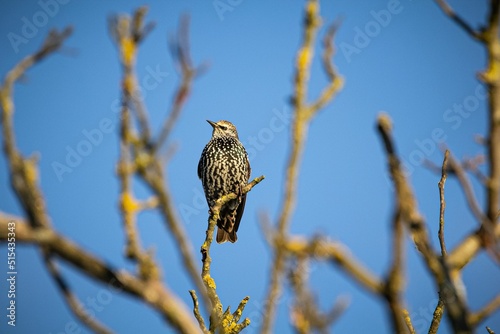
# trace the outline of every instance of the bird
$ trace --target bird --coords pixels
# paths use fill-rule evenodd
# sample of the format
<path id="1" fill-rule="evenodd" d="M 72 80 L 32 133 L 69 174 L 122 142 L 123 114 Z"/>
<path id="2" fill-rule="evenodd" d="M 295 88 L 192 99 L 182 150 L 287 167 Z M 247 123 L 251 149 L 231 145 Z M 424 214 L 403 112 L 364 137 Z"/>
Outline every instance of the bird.
<path id="1" fill-rule="evenodd" d="M 221 208 L 217 225 L 218 228 L 216 238 L 217 243 L 225 243 L 227 240 L 233 243 L 237 241 L 237 233 L 244 210 L 246 199 L 246 194 L 242 194 L 242 188 L 247 185 L 249 179 L 251 174 L 251 169 L 247 153 L 243 145 L 239 139 L 236 127 L 230 122 L 225 120 L 221 120 L 217 122 L 207 120 L 213 129 L 211 138 L 204 148 L 201 155 L 198 165 L 198 176 L 201 180 L 208 206 L 211 211 L 220 197 L 232 193 L 239 194 L 238 198 L 231 200 Z"/>

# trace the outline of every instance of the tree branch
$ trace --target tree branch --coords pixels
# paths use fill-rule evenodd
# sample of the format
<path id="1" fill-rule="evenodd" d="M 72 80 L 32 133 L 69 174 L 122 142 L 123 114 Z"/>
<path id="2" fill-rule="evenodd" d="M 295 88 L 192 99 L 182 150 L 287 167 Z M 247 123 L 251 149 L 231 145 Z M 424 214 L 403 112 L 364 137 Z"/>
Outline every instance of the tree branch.
<path id="1" fill-rule="evenodd" d="M 476 326 L 500 308 L 500 294 L 495 297 L 486 305 L 480 310 L 470 315 L 470 322 L 472 326 Z"/>
<path id="2" fill-rule="evenodd" d="M 139 124 L 141 137 L 144 142 L 150 141 L 150 129 L 146 111 L 141 98 L 135 71 L 135 63 L 139 45 L 151 28 L 144 30 L 144 19 L 147 12 L 147 7 L 141 7 L 135 11 L 132 18 L 125 16 L 115 16 L 109 23 L 109 29 L 119 51 L 120 61 L 123 68 L 120 127 L 120 155 L 117 168 L 117 172 L 120 183 L 120 207 L 126 239 L 126 255 L 129 259 L 137 261 L 140 276 L 146 280 L 160 280 L 160 271 L 151 254 L 143 250 L 140 244 L 139 233 L 136 226 L 137 220 L 137 214 L 141 211 L 141 207 L 133 195 L 132 179 L 137 170 L 134 154 L 135 145 L 140 142 L 134 132 L 131 110 L 135 110 L 135 114 Z"/>
<path id="3" fill-rule="evenodd" d="M 448 149 L 445 152 L 442 168 L 441 178 L 438 184 L 440 201 L 440 207 L 439 224 L 438 237 L 440 244 L 441 254 L 443 258 L 447 255 L 444 233 L 444 216 L 446 204 L 444 194 L 444 189 L 447 176 L 447 166 L 449 154 Z"/>
<path id="4" fill-rule="evenodd" d="M 435 310 L 433 313 L 433 317 L 431 323 L 428 333 L 429 334 L 436 334 L 438 331 L 441 320 L 444 313 L 445 307 L 443 299 L 439 297 Z"/>
<path id="5" fill-rule="evenodd" d="M 435 1 L 446 15 L 468 34 L 473 38 L 477 40 L 482 41 L 483 39 L 481 33 L 472 28 L 463 18 L 461 18 L 445 0 L 435 0 Z"/>
<path id="6" fill-rule="evenodd" d="M 484 246 L 495 257 L 497 261 L 500 261 L 500 243 L 495 236 L 495 229 L 498 223 L 500 200 L 500 69 L 500 40 L 499 36 L 500 32 L 499 28 L 500 14 L 500 0 L 491 0 L 490 2 L 487 24 L 478 32 L 473 29 L 460 17 L 455 13 L 445 0 L 435 0 L 446 15 L 452 19 L 457 25 L 463 29 L 473 38 L 480 41 L 486 47 L 488 64 L 486 70 L 478 75 L 479 79 L 486 85 L 488 94 L 489 137 L 487 141 L 488 154 L 487 154 L 489 174 L 487 178 L 486 189 L 486 217 L 480 221 L 482 229 L 480 233 Z"/>
<path id="7" fill-rule="evenodd" d="M 139 261 L 140 273 L 147 279 L 159 279 L 159 270 L 150 254 L 142 252 L 136 235 L 135 222 L 135 216 L 140 207 L 133 198 L 132 193 L 131 179 L 133 175 L 137 175 L 145 182 L 152 192 L 156 203 L 167 228 L 172 234 L 176 242 L 187 273 L 200 292 L 203 303 L 208 312 L 211 307 L 196 265 L 192 246 L 178 217 L 164 173 L 164 167 L 150 138 L 146 108 L 142 103 L 142 99 L 137 99 L 133 92 L 138 91 L 134 70 L 138 43 L 144 39 L 145 33 L 151 29 L 151 24 L 142 29 L 146 8 L 142 7 L 134 13 L 134 18 L 119 17 L 110 23 L 110 30 L 113 35 L 120 51 L 120 59 L 123 66 L 122 93 L 121 142 L 121 157 L 118 166 L 118 172 L 122 186 L 121 204 L 124 220 L 125 229 L 128 237 L 129 253 Z M 183 20 L 178 33 L 178 44 L 188 46 L 187 21 Z M 182 48 L 182 55 L 175 54 L 175 59 L 183 64 L 186 72 L 189 66 L 189 51 L 187 47 Z M 130 105 L 135 106 L 139 127 L 139 136 L 135 135 L 130 110 Z M 180 111 L 181 105 L 177 105 L 176 110 Z M 170 126 L 175 125 L 172 120 Z"/>
<path id="8" fill-rule="evenodd" d="M 36 158 L 24 158 L 17 148 L 15 139 L 13 119 L 14 111 L 13 92 L 16 81 L 30 68 L 61 47 L 64 41 L 72 34 L 72 27 L 67 27 L 62 31 L 52 30 L 46 38 L 41 48 L 32 55 L 28 55 L 11 70 L 8 73 L 0 89 L 0 104 L 2 111 L 2 127 L 4 142 L 4 150 L 10 170 L 11 182 L 13 188 L 24 210 L 29 218 L 29 222 L 34 226 L 50 227 L 51 223 L 46 213 L 46 207 L 43 195 L 38 185 L 38 171 Z"/>
<path id="9" fill-rule="evenodd" d="M 198 298 L 196 294 L 195 290 L 189 290 L 189 292 L 193 301 L 194 309 L 193 307 L 193 312 L 195 317 L 199 324 L 200 328 L 204 334 L 209 334 L 210 332 L 206 327 L 206 325 L 202 316 L 199 309 L 199 305 Z"/>
<path id="10" fill-rule="evenodd" d="M 186 334 L 199 333 L 200 329 L 183 302 L 164 286 L 155 281 L 149 282 L 137 278 L 124 270 L 116 270 L 100 259 L 91 254 L 51 229 L 43 227 L 34 228 L 21 220 L 15 219 L 16 223 L 16 241 L 23 243 L 29 243 L 45 248 L 49 252 L 70 264 L 90 277 L 105 284 L 111 289 L 118 290 L 140 299 L 158 311 L 177 332 Z M 0 241 L 7 240 L 7 225 L 9 220 L 4 217 L 0 216 Z"/>
<path id="11" fill-rule="evenodd" d="M 295 69 L 295 83 L 293 101 L 295 109 L 295 116 L 292 123 L 291 148 L 287 164 L 284 187 L 284 197 L 277 224 L 277 230 L 276 239 L 273 244 L 274 255 L 268 288 L 261 332 L 266 334 L 271 333 L 276 310 L 276 301 L 280 291 L 286 262 L 285 253 L 282 246 L 287 236 L 292 215 L 296 204 L 297 186 L 301 157 L 304 150 L 308 127 L 312 117 L 332 99 L 342 86 L 342 79 L 336 74 L 330 58 L 333 53 L 332 40 L 336 28 L 331 28 L 325 39 L 325 50 L 324 63 L 330 82 L 317 100 L 311 103 L 307 103 L 307 86 L 310 74 L 310 67 L 314 52 L 315 39 L 322 20 L 319 14 L 319 2 L 315 0 L 309 0 L 305 7 L 302 44 L 297 53 Z"/>
<path id="12" fill-rule="evenodd" d="M 329 242 L 320 238 L 309 240 L 299 237 L 291 237 L 282 245 L 283 249 L 289 254 L 298 258 L 307 256 L 317 259 L 324 259 L 330 261 L 351 277 L 364 288 L 375 294 L 382 294 L 383 290 L 383 282 L 350 255 L 347 249 L 342 244 L 335 242 Z"/>
<path id="13" fill-rule="evenodd" d="M 109 21 L 109 30 L 119 51 L 120 60 L 124 73 L 122 83 L 122 117 L 127 119 L 122 121 L 122 127 L 131 121 L 131 116 L 124 114 L 124 111 L 129 112 L 134 111 L 138 122 L 143 141 L 149 142 L 151 133 L 149 125 L 148 116 L 137 82 L 137 77 L 134 69 L 139 45 L 154 27 L 153 23 L 144 24 L 144 19 L 148 9 L 145 5 L 135 11 L 132 18 L 124 15 L 118 16 L 113 16 Z"/>
<path id="14" fill-rule="evenodd" d="M 451 274 L 447 263 L 438 257 L 430 243 L 425 223 L 417 208 L 416 200 L 401 167 L 400 161 L 396 153 L 392 137 L 392 125 L 389 116 L 381 114 L 378 119 L 378 129 L 383 141 L 388 158 L 389 166 L 389 170 L 394 183 L 398 201 L 400 202 L 401 217 L 407 224 L 415 244 L 422 255 L 428 268 L 433 276 L 436 285 L 441 293 L 447 309 L 448 317 L 455 331 L 463 333 L 471 333 L 471 327 L 468 321 L 468 309 L 465 301 L 460 291 L 456 286 Z"/>
<path id="15" fill-rule="evenodd" d="M 91 330 L 96 333 L 101 334 L 107 334 L 112 333 L 107 327 L 103 325 L 96 319 L 86 312 L 78 298 L 72 291 L 68 284 L 64 279 L 51 255 L 45 253 L 45 263 L 48 270 L 60 291 L 61 291 L 64 298 L 68 306 L 75 316 L 86 326 Z"/>
<path id="16" fill-rule="evenodd" d="M 181 81 L 174 95 L 173 101 L 167 118 L 165 121 L 158 137 L 154 144 L 153 150 L 157 152 L 167 140 L 181 112 L 183 107 L 189 96 L 191 91 L 194 78 L 202 73 L 206 70 L 207 65 L 203 64 L 197 67 L 194 67 L 190 56 L 189 35 L 189 17 L 184 15 L 181 19 L 178 30 L 177 37 L 171 37 L 169 44 L 172 57 L 176 61 L 178 70 L 181 76 Z"/>
<path id="17" fill-rule="evenodd" d="M 500 36 L 500 0 L 491 0 L 490 3 L 488 23 L 483 33 L 485 40 L 485 44 L 488 62 L 487 69 L 480 75 L 480 79 L 486 84 L 488 93 L 488 116 L 489 127 L 488 132 L 489 136 L 488 141 L 488 181 L 486 187 L 486 213 L 487 219 L 482 222 L 482 226 L 484 231 L 483 238 L 485 246 L 496 258 L 497 262 L 500 262 L 500 242 L 498 238 L 494 238 L 494 230 L 499 224 L 498 220 L 500 213 L 499 207 L 500 205 Z"/>
<path id="18" fill-rule="evenodd" d="M 233 193 L 220 197 L 212 208 L 207 227 L 205 240 L 201 247 L 200 251 L 202 255 L 202 268 L 201 277 L 205 288 L 205 292 L 208 296 L 211 303 L 210 325 L 209 332 L 214 333 L 220 329 L 223 333 L 237 333 L 250 324 L 250 321 L 247 317 L 242 323 L 238 324 L 245 305 L 249 297 L 245 297 L 238 307 L 234 315 L 227 312 L 223 314 L 223 306 L 217 294 L 215 281 L 211 276 L 210 271 L 211 261 L 210 250 L 213 239 L 214 230 L 218 220 L 221 208 L 229 201 L 237 198 L 238 194 Z M 256 178 L 246 185 L 242 190 L 242 194 L 248 193 L 252 188 L 263 180 L 265 176 L 261 176 Z"/>

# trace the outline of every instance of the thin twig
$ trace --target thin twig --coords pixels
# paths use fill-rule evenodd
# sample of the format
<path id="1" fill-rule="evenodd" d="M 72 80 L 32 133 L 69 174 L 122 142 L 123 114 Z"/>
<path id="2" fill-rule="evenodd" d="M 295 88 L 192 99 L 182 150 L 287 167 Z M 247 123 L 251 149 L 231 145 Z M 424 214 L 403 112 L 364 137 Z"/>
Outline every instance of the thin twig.
<path id="1" fill-rule="evenodd" d="M 454 158 L 453 154 L 449 153 L 449 170 L 451 171 L 452 175 L 456 176 L 459 183 L 465 196 L 469 208 L 478 222 L 481 223 L 486 220 L 486 217 L 480 208 L 478 203 L 472 186 L 468 176 L 459 162 Z"/>
<path id="2" fill-rule="evenodd" d="M 412 192 L 402 171 L 401 165 L 391 138 L 392 124 L 387 116 L 381 115 L 378 120 L 378 128 L 384 143 L 386 151 L 389 169 L 394 185 L 396 196 L 395 200 L 396 204 L 393 215 L 392 224 L 393 245 L 392 249 L 393 259 L 385 284 L 383 296 L 384 296 L 388 304 L 394 332 L 399 333 L 407 332 L 410 326 L 407 326 L 406 318 L 403 313 L 404 308 L 403 306 L 402 295 L 404 284 L 404 235 L 404 223 L 421 223 L 421 217 L 417 210 L 415 201 Z"/>
<path id="3" fill-rule="evenodd" d="M 244 309 L 248 302 L 250 298 L 247 295 L 240 303 L 235 311 L 232 315 L 235 323 L 239 322 L 239 319 L 240 321 Z"/>
<path id="4" fill-rule="evenodd" d="M 163 125 L 159 135 L 154 144 L 153 150 L 158 151 L 167 140 L 190 94 L 194 78 L 204 72 L 207 66 L 205 63 L 197 67 L 193 66 L 190 55 L 189 38 L 189 16 L 183 16 L 180 21 L 177 36 L 170 39 L 169 43 L 172 57 L 176 62 L 176 64 L 181 76 L 181 81 L 175 93 L 168 116 Z"/>
<path id="5" fill-rule="evenodd" d="M 470 322 L 472 326 L 476 326 L 500 308 L 500 294 L 495 297 L 489 302 L 480 310 L 470 315 Z"/>
<path id="6" fill-rule="evenodd" d="M 412 323 L 410 314 L 406 308 L 403 308 L 402 311 L 401 310 L 404 320 L 404 321 L 409 332 L 409 334 L 416 334 L 416 332 L 414 328 Z"/>
<path id="7" fill-rule="evenodd" d="M 445 222 L 444 217 L 446 202 L 445 203 L 444 189 L 447 176 L 447 167 L 449 152 L 447 149 L 445 152 L 443 163 L 442 166 L 441 178 L 438 184 L 440 201 L 440 206 L 439 225 L 438 236 L 440 244 L 441 254 L 443 258 L 447 255 L 444 233 L 444 226 Z"/>
<path id="8" fill-rule="evenodd" d="M 332 23 L 328 29 L 323 39 L 324 51 L 322 55 L 322 62 L 324 71 L 327 75 L 330 82 L 323 90 L 320 95 L 312 105 L 309 110 L 313 113 L 315 113 L 320 110 L 335 97 L 336 94 L 342 89 L 343 83 L 343 78 L 338 74 L 333 62 L 332 61 L 335 51 L 333 43 L 334 38 L 339 26 L 339 23 Z"/>
<path id="9" fill-rule="evenodd" d="M 193 301 L 193 312 L 195 317 L 199 324 L 200 328 L 203 332 L 205 334 L 209 334 L 210 332 L 206 327 L 204 320 L 200 312 L 199 307 L 198 297 L 197 296 L 195 290 L 189 290 L 189 292 Z"/>
<path id="10" fill-rule="evenodd" d="M 292 323 L 298 333 L 308 333 L 312 332 L 329 333 L 329 328 L 333 323 L 343 312 L 347 307 L 347 303 L 345 299 L 339 299 L 331 308 L 328 312 L 321 312 L 319 308 L 312 292 L 308 289 L 309 275 L 309 270 L 308 266 L 311 256 L 310 254 L 302 254 L 296 258 L 296 264 L 290 269 L 289 280 L 296 296 L 294 304 L 292 307 Z"/>
<path id="11" fill-rule="evenodd" d="M 88 313 L 82 305 L 78 298 L 72 291 L 68 284 L 64 279 L 51 255 L 46 253 L 44 257 L 46 266 L 57 286 L 61 292 L 68 306 L 75 316 L 86 326 L 95 333 L 104 334 L 112 333 L 113 332 Z"/>
<path id="12" fill-rule="evenodd" d="M 461 18 L 445 0 L 435 0 L 435 1 L 440 7 L 444 13 L 474 39 L 482 41 L 481 40 L 483 39 L 481 34 L 470 26 L 463 18 Z"/>
<path id="13" fill-rule="evenodd" d="M 134 111 L 138 122 L 141 135 L 144 142 L 149 142 L 151 133 L 150 130 L 148 116 L 139 87 L 136 74 L 134 69 L 139 45 L 154 27 L 153 23 L 144 24 L 145 16 L 148 10 L 147 6 L 142 6 L 135 11 L 132 18 L 123 15 L 112 17 L 109 21 L 109 28 L 111 36 L 113 37 L 119 51 L 121 63 L 123 68 L 124 76 L 122 83 L 123 91 L 124 95 L 122 99 L 122 108 L 126 108 Z"/>
<path id="14" fill-rule="evenodd" d="M 388 115 L 382 113 L 378 118 L 377 127 L 385 148 L 386 153 L 389 166 L 389 171 L 395 185 L 398 200 L 401 202 L 401 207 L 403 219 L 407 224 L 412 235 L 414 242 L 424 258 L 428 267 L 436 277 L 441 270 L 441 265 L 430 243 L 425 223 L 421 215 L 418 211 L 416 201 L 414 195 L 402 170 L 400 161 L 396 153 L 392 137 L 392 122 Z"/>
<path id="15" fill-rule="evenodd" d="M 463 169 L 467 171 L 470 171 L 483 186 L 486 186 L 487 184 L 488 179 L 484 173 L 479 169 L 479 165 L 484 164 L 484 162 L 485 158 L 483 154 L 481 154 L 477 156 L 476 157 L 467 159 L 463 159 L 462 164 Z"/>
<path id="16" fill-rule="evenodd" d="M 468 235 L 452 250 L 448 254 L 447 261 L 451 271 L 460 270 L 464 268 L 483 248 L 482 239 L 478 231 L 473 231 Z M 492 232 L 495 239 L 500 239 L 500 224 L 497 224 Z"/>
<path id="17" fill-rule="evenodd" d="M 431 323 L 428 333 L 429 334 L 436 334 L 438 331 L 441 321 L 442 317 L 444 313 L 445 307 L 443 299 L 439 297 L 435 310 L 433 313 L 433 317 Z"/>
<path id="18" fill-rule="evenodd" d="M 402 198 L 399 198 L 399 193 L 395 210 L 392 225 L 393 243 L 393 247 L 392 251 L 393 257 L 392 263 L 387 277 L 384 284 L 385 285 L 383 295 L 388 303 L 390 314 L 392 321 L 393 329 L 395 333 L 405 333 L 407 328 L 405 321 L 405 317 L 402 311 L 404 310 L 402 299 L 402 294 L 404 286 L 404 275 L 403 271 L 404 259 L 404 232 L 402 207 Z"/>
<path id="19" fill-rule="evenodd" d="M 337 242 L 328 241 L 320 239 L 307 240 L 299 237 L 291 237 L 282 245 L 283 249 L 289 254 L 295 257 L 302 257 L 306 256 L 315 258 L 317 260 L 324 259 L 334 264 L 350 276 L 364 288 L 369 291 L 377 295 L 383 293 L 383 282 L 375 274 L 371 272 L 349 254 L 348 250 L 341 244 Z"/>

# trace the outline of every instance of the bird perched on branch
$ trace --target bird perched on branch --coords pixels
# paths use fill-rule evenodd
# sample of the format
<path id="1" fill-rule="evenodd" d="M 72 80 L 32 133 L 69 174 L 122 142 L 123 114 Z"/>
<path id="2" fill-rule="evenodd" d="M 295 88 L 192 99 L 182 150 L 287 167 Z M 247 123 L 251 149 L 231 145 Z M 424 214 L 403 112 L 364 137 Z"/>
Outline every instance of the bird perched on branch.
<path id="1" fill-rule="evenodd" d="M 211 211 L 218 198 L 231 193 L 239 194 L 238 198 L 231 200 L 222 207 L 220 211 L 220 217 L 217 223 L 218 229 L 216 239 L 217 243 L 223 243 L 227 241 L 234 243 L 237 239 L 236 233 L 238 229 L 244 210 L 246 198 L 246 194 L 242 194 L 242 189 L 247 183 L 250 177 L 251 171 L 247 153 L 245 149 L 239 140 L 236 128 L 232 123 L 224 120 L 214 122 L 206 120 L 213 128 L 212 136 L 210 140 L 203 150 L 198 166 L 198 176 L 201 180 L 208 205 Z"/>

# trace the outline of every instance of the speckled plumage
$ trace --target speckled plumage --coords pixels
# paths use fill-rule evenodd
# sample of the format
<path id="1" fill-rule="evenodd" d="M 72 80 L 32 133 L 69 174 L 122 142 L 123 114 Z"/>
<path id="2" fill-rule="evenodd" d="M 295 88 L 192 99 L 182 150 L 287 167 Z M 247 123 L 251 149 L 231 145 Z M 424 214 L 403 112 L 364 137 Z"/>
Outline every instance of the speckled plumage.
<path id="1" fill-rule="evenodd" d="M 212 137 L 202 152 L 198 167 L 198 176 L 202 182 L 208 206 L 211 208 L 215 205 L 215 201 L 224 195 L 231 193 L 239 193 L 249 180 L 251 171 L 246 150 L 239 140 L 236 128 L 233 124 L 227 121 L 222 120 L 217 122 L 208 121 L 213 128 Z M 234 243 L 237 239 L 236 233 L 238 229 L 244 209 L 246 198 L 246 193 L 224 205 L 220 212 L 220 218 L 217 223 L 218 229 L 216 239 L 218 243 L 229 241 Z"/>

